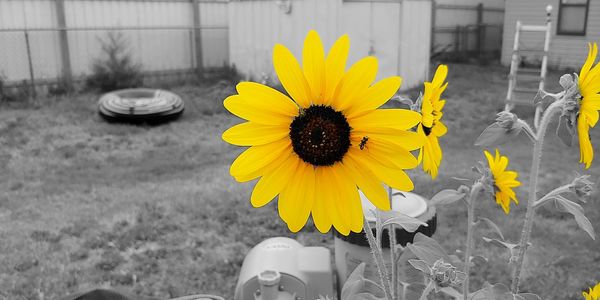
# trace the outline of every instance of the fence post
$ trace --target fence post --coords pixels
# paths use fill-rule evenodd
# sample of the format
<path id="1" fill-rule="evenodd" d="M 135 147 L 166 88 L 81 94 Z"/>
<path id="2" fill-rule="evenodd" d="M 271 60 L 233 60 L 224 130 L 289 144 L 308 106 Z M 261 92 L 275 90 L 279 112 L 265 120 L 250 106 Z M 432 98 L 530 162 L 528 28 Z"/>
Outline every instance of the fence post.
<path id="1" fill-rule="evenodd" d="M 194 28 L 195 53 L 196 61 L 196 72 L 199 77 L 203 77 L 204 71 L 203 63 L 202 42 L 201 26 L 200 13 L 200 7 L 199 0 L 191 0 L 192 4 Z"/>
<path id="2" fill-rule="evenodd" d="M 460 50 L 460 46 L 461 38 L 460 40 L 461 29 L 460 25 L 456 25 L 455 34 L 455 52 L 458 54 Z"/>
<path id="3" fill-rule="evenodd" d="M 476 43 L 477 47 L 478 54 L 480 57 L 483 51 L 483 40 L 482 42 L 483 36 L 483 3 L 479 3 L 477 6 L 477 33 L 476 31 L 477 37 Z"/>
<path id="4" fill-rule="evenodd" d="M 59 37 L 59 44 L 61 56 L 62 66 L 62 76 L 63 84 L 65 84 L 67 89 L 71 90 L 73 82 L 69 47 L 64 5 L 64 0 L 55 0 L 55 4 L 56 12 Z"/>
<path id="5" fill-rule="evenodd" d="M 30 98 L 36 99 L 37 94 L 35 86 L 35 78 L 34 73 L 32 56 L 31 52 L 29 34 L 27 29 L 24 30 L 24 35 L 26 47 L 28 62 L 29 71 L 30 79 Z"/>

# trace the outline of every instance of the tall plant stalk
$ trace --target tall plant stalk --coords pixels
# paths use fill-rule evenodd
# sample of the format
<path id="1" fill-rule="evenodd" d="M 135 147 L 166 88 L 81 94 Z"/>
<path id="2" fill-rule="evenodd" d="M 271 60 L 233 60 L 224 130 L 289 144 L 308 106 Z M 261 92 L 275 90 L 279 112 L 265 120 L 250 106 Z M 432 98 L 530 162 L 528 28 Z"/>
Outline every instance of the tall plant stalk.
<path id="1" fill-rule="evenodd" d="M 389 279 L 382 252 L 381 248 L 373 234 L 371 227 L 366 218 L 364 220 L 363 228 L 367 237 L 367 240 L 371 250 L 381 281 L 387 299 L 393 300 Z M 382 234 L 378 232 L 377 234 Z"/>
<path id="2" fill-rule="evenodd" d="M 464 271 L 466 275 L 465 281 L 463 285 L 463 299 L 466 300 L 468 299 L 469 289 L 470 260 L 472 254 L 473 242 L 473 233 L 475 224 L 474 221 L 474 216 L 475 204 L 477 197 L 479 193 L 483 187 L 482 183 L 478 181 L 472 186 L 470 194 L 467 205 L 468 205 L 467 238 L 466 244 L 465 259 L 465 267 Z"/>
<path id="3" fill-rule="evenodd" d="M 537 200 L 537 189 L 538 179 L 543 147 L 544 138 L 548 126 L 554 114 L 560 111 L 565 99 L 559 99 L 551 104 L 544 113 L 537 132 L 534 142 L 533 155 L 529 179 L 529 191 L 527 205 L 527 210 L 519 244 L 519 250 L 513 274 L 512 287 L 512 291 L 514 294 L 518 293 L 523 264 L 532 229 L 534 219 L 535 203 Z"/>

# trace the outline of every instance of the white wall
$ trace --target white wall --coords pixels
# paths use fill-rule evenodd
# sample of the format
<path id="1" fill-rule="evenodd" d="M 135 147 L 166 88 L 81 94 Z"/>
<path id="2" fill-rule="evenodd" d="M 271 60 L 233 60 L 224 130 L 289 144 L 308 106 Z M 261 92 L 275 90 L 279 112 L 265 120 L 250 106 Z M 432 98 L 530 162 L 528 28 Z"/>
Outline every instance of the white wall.
<path id="1" fill-rule="evenodd" d="M 417 86 L 426 79 L 429 63 L 429 52 L 431 24 L 431 2 L 427 0 L 417 0 L 365 2 L 334 0 L 291 0 L 291 10 L 289 14 L 275 1 L 242 1 L 230 2 L 229 6 L 230 62 L 235 65 L 238 71 L 255 80 L 262 80 L 264 75 L 276 82 L 272 62 L 272 49 L 275 43 L 285 44 L 299 59 L 306 33 L 312 28 L 318 31 L 327 50 L 331 47 L 336 38 L 347 33 L 350 38 L 351 43 L 348 67 L 362 57 L 369 55 L 371 47 L 379 62 L 378 79 L 398 74 L 403 77 L 403 89 Z"/>

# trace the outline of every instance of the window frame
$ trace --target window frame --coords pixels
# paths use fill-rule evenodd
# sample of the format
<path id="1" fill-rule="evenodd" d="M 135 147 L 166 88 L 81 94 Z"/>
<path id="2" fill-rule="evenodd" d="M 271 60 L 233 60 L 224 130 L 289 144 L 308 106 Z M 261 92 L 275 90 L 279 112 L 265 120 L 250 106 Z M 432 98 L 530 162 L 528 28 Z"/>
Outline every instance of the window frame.
<path id="1" fill-rule="evenodd" d="M 557 29 L 556 33 L 557 35 L 578 36 L 586 36 L 587 32 L 589 9 L 590 0 L 586 0 L 586 4 L 573 4 L 563 3 L 563 0 L 559 0 L 559 8 L 557 22 L 557 26 L 556 24 Z M 560 24 L 561 26 L 561 21 L 563 16 L 562 13 L 562 7 L 581 7 L 585 8 L 585 14 L 583 30 L 581 31 L 570 31 L 562 30 Z"/>

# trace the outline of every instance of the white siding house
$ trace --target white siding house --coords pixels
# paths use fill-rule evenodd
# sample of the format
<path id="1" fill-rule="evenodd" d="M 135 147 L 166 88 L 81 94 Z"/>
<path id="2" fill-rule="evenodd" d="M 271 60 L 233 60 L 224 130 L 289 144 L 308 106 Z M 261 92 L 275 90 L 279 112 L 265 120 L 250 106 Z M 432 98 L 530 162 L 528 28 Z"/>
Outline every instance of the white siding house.
<path id="1" fill-rule="evenodd" d="M 516 22 L 520 20 L 524 25 L 544 25 L 546 18 L 545 7 L 549 4 L 553 6 L 551 18 L 552 24 L 552 32 L 549 56 L 549 67 L 558 69 L 571 68 L 579 69 L 586 57 L 588 49 L 588 43 L 600 42 L 600 0 L 506 0 L 502 56 L 503 65 L 510 65 Z M 524 47 L 536 48 L 543 43 L 543 34 L 527 34 L 523 40 Z"/>

